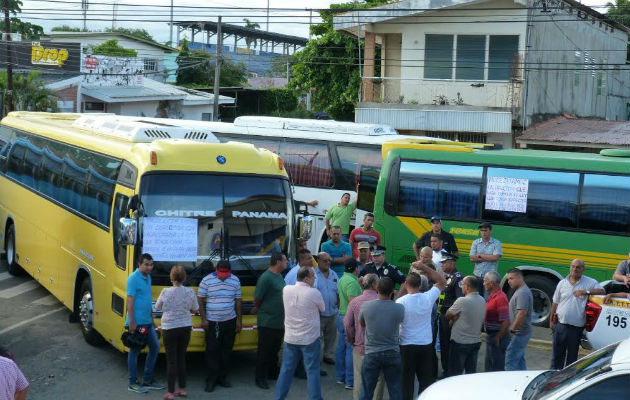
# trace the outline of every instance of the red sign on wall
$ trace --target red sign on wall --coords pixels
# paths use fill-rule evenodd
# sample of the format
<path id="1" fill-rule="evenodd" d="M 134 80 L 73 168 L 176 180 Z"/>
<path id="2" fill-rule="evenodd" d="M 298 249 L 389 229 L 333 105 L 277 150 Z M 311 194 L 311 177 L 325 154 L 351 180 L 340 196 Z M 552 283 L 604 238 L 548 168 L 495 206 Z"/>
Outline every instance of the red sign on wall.
<path id="1" fill-rule="evenodd" d="M 99 63 L 98 58 L 94 57 L 85 57 L 85 68 L 91 70 L 93 70 L 97 68 Z"/>

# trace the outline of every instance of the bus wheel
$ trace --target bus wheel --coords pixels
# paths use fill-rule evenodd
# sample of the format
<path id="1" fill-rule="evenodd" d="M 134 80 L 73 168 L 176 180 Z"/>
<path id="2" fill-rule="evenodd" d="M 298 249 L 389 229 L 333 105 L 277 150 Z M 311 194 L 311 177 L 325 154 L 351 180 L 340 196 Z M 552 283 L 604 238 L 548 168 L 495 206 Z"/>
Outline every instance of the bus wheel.
<path id="1" fill-rule="evenodd" d="M 83 335 L 86 342 L 92 345 L 99 345 L 105 341 L 100 334 L 93 328 L 93 300 L 91 284 L 90 280 L 86 278 L 82 281 L 80 292 L 79 315 L 80 324 Z"/>
<path id="2" fill-rule="evenodd" d="M 546 327 L 549 325 L 549 321 L 553 295 L 557 285 L 558 284 L 551 279 L 540 275 L 526 275 L 524 278 L 525 282 L 531 290 L 533 297 L 533 314 L 531 320 L 533 325 Z"/>
<path id="3" fill-rule="evenodd" d="M 5 250 L 7 258 L 8 268 L 8 272 L 13 275 L 17 276 L 22 274 L 23 270 L 18 264 L 16 258 L 16 246 L 14 225 L 11 224 L 7 232 Z"/>

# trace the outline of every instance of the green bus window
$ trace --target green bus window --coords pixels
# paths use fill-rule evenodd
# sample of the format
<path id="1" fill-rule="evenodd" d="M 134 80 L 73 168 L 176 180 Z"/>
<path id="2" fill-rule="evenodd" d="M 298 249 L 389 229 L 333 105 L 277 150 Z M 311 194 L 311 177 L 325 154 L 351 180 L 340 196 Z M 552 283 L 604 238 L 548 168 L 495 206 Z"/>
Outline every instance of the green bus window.
<path id="1" fill-rule="evenodd" d="M 483 167 L 446 164 L 419 163 L 403 161 L 401 164 L 399 177 L 400 183 L 398 194 L 398 215 L 423 216 L 439 215 L 455 219 L 473 219 L 478 217 L 479 204 Z"/>
<path id="2" fill-rule="evenodd" d="M 628 233 L 630 229 L 630 176 L 611 176 L 605 175 L 585 174 L 580 205 L 580 217 L 579 222 L 581 228 L 588 229 L 603 230 Z"/>
<path id="3" fill-rule="evenodd" d="M 526 206 L 526 213 L 511 211 L 488 209 L 484 203 L 483 219 L 507 222 L 515 224 L 548 226 L 555 227 L 577 227 L 577 212 L 579 177 L 579 173 L 503 168 L 493 168 L 489 167 L 487 171 L 487 178 L 498 177 L 522 179 L 528 179 Z"/>

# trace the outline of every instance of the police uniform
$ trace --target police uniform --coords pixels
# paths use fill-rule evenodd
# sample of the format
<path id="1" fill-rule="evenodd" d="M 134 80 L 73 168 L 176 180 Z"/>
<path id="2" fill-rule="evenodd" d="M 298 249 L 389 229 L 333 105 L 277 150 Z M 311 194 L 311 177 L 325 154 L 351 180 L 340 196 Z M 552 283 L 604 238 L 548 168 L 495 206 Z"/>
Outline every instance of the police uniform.
<path id="1" fill-rule="evenodd" d="M 373 274 L 377 274 L 379 278 L 389 277 L 393 282 L 397 284 L 401 284 L 405 282 L 405 276 L 397 267 L 386 262 L 379 268 L 376 267 L 373 262 L 368 262 L 363 269 L 360 274 L 361 277 L 371 273 Z"/>
<path id="2" fill-rule="evenodd" d="M 455 269 L 453 273 L 447 274 L 445 278 L 447 283 L 444 292 L 444 300 L 441 308 L 438 322 L 439 324 L 440 350 L 441 363 L 444 375 L 448 375 L 448 368 L 449 348 L 451 332 L 451 328 L 448 321 L 445 316 L 448 309 L 452 306 L 456 299 L 463 296 L 463 293 L 461 288 L 462 284 L 463 276 L 460 272 Z"/>

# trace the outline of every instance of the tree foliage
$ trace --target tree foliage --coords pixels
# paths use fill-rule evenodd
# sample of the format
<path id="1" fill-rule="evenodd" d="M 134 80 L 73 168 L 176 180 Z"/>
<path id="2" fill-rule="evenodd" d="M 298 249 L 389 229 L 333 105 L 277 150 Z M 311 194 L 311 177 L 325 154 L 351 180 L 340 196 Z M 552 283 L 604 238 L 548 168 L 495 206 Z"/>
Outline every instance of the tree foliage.
<path id="1" fill-rule="evenodd" d="M 8 5 L 9 11 L 12 16 L 10 19 L 11 29 L 11 33 L 19 33 L 23 39 L 30 40 L 38 39 L 45 32 L 41 26 L 27 22 L 22 21 L 15 16 L 21 11 L 22 1 L 18 0 L 9 0 Z M 2 17 L 0 20 L 0 31 L 6 32 L 6 28 Z"/>
<path id="2" fill-rule="evenodd" d="M 356 3 L 332 4 L 329 10 L 320 11 L 322 23 L 311 27 L 311 33 L 317 37 L 308 41 L 306 47 L 292 56 L 292 74 L 289 86 L 303 93 L 312 89 L 312 103 L 315 109 L 324 111 L 335 119 L 342 120 L 354 120 L 354 108 L 358 101 L 358 92 L 360 87 L 359 62 L 359 44 L 356 39 L 346 36 L 334 31 L 332 24 L 334 14 L 341 11 L 352 9 L 363 9 L 391 2 L 380 0 L 366 0 Z"/>
<path id="3" fill-rule="evenodd" d="M 90 30 L 83 30 L 82 28 L 76 27 L 70 27 L 69 25 L 63 24 L 65 25 L 57 26 L 51 28 L 51 31 L 56 32 L 90 32 Z"/>
<path id="4" fill-rule="evenodd" d="M 133 49 L 128 49 L 123 47 L 119 44 L 117 40 L 113 39 L 102 43 L 101 45 L 91 47 L 93 55 L 100 55 L 116 57 L 137 57 L 137 51 Z"/>
<path id="5" fill-rule="evenodd" d="M 135 37 L 141 39 L 153 42 L 157 41 L 145 29 L 135 28 L 137 29 L 129 28 L 119 27 L 113 29 L 109 28 L 105 29 L 105 32 L 111 32 L 124 34 Z"/>
<path id="6" fill-rule="evenodd" d="M 620 23 L 630 28 L 630 0 L 615 0 L 615 4 L 608 2 L 606 5 L 607 9 L 606 16 L 612 20 L 616 22 Z M 627 60 L 630 60 L 630 42 L 627 47 Z"/>
<path id="7" fill-rule="evenodd" d="M 180 52 L 176 60 L 178 66 L 176 82 L 179 85 L 190 86 L 188 85 L 205 86 L 213 86 L 215 76 L 215 56 L 208 52 L 200 50 L 189 50 L 186 39 L 182 43 Z M 220 86 L 224 87 L 231 86 L 243 86 L 246 82 L 246 66 L 243 62 L 235 63 L 225 58 L 221 64 Z"/>
<path id="8" fill-rule="evenodd" d="M 14 109 L 17 111 L 25 110 L 32 111 L 57 111 L 57 105 L 56 100 L 51 91 L 45 88 L 44 82 L 40 77 L 39 71 L 32 71 L 27 74 L 13 74 L 13 97 Z M 6 102 L 7 75 L 6 71 L 0 71 L 0 91 L 2 95 L 3 115 L 6 115 L 7 107 Z"/>

